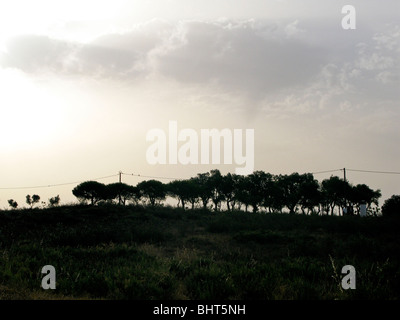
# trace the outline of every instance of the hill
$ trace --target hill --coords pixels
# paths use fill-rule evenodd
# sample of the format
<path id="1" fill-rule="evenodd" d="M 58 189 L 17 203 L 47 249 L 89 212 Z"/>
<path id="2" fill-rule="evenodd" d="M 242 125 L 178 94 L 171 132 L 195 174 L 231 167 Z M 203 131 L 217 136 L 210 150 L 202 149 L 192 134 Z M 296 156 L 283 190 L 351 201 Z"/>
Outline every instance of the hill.
<path id="1" fill-rule="evenodd" d="M 400 299 L 400 221 L 376 217 L 361 218 L 356 216 L 343 217 L 233 212 L 185 211 L 181 209 L 166 207 L 146 208 L 138 206 L 103 205 L 99 206 L 65 206 L 48 209 L 13 210 L 0 212 L 0 299 L 176 299 L 180 300 L 195 299 L 242 299 L 246 300 L 261 299 L 275 300 L 288 299 Z M 53 265 L 56 271 L 57 290 L 45 290 L 41 288 L 41 268 L 46 265 Z M 344 265 L 353 265 L 356 270 L 356 289 L 344 290 L 341 286 L 342 277 L 341 270 Z"/>

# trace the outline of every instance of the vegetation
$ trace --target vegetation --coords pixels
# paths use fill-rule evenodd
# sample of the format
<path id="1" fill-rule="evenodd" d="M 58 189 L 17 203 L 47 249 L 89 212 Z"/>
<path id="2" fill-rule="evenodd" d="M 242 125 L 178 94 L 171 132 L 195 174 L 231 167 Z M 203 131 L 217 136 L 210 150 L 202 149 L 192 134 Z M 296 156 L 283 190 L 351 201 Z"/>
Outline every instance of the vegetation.
<path id="1" fill-rule="evenodd" d="M 178 199 L 177 206 L 185 209 L 188 204 L 193 211 L 197 207 L 219 211 L 224 208 L 228 211 L 241 210 L 248 211 L 250 207 L 254 213 L 261 211 L 268 212 L 283 212 L 309 214 L 343 214 L 343 208 L 347 209 L 349 214 L 355 213 L 359 214 L 360 204 L 366 204 L 370 214 L 376 214 L 381 194 L 380 190 L 373 190 L 363 183 L 353 186 L 346 181 L 335 176 L 325 179 L 320 183 L 310 174 L 273 175 L 262 171 L 256 171 L 246 176 L 232 174 L 222 175 L 219 170 L 212 170 L 186 180 L 176 180 L 165 184 L 156 180 L 141 181 L 136 187 L 121 183 L 106 185 L 92 181 L 84 182 L 74 188 L 73 193 L 81 202 L 94 205 L 101 201 L 115 203 L 116 198 L 119 204 L 139 204 L 139 202 L 153 206 L 160 204 L 169 196 Z"/>
<path id="2" fill-rule="evenodd" d="M 400 195 L 393 195 L 391 198 L 387 199 L 382 207 L 382 214 L 387 217 L 396 217 L 400 218 Z"/>
<path id="3" fill-rule="evenodd" d="M 163 183 L 159 181 L 155 180 L 150 180 L 146 181 L 143 181 L 138 184 L 137 187 L 139 190 L 140 197 L 147 200 L 149 204 L 153 207 L 157 204 L 158 204 L 166 198 L 166 189 Z"/>
<path id="4" fill-rule="evenodd" d="M 43 209 L 19 209 L 0 212 L 0 298 L 7 299 L 235 299 L 400 299 L 400 237 L 399 233 L 400 219 L 377 217 L 360 218 L 355 216 L 346 217 L 265 213 L 247 213 L 242 211 L 216 212 L 200 209 L 185 211 L 181 208 L 154 206 L 147 207 L 130 205 L 125 206 L 105 203 L 97 206 L 86 205 L 62 206 Z M 41 268 L 45 265 L 53 265 L 56 270 L 57 290 L 41 290 Z M 355 290 L 342 290 L 341 285 L 341 268 L 345 265 L 352 265 L 356 268 L 357 286 Z"/>
<path id="5" fill-rule="evenodd" d="M 13 209 L 16 209 L 18 207 L 18 203 L 14 200 L 13 199 L 9 199 L 8 202 L 9 206 Z"/>
<path id="6" fill-rule="evenodd" d="M 143 181 L 134 187 L 120 182 L 107 185 L 94 181 L 87 181 L 76 186 L 72 192 L 81 201 L 78 205 L 60 206 L 60 196 L 50 198 L 48 208 L 34 208 L 41 198 L 37 195 L 25 197 L 30 209 L 18 209 L 18 204 L 13 199 L 9 199 L 10 210 L 0 211 L 0 299 L 259 299 L 400 299 L 400 233 L 400 196 L 394 196 L 385 202 L 380 216 L 378 204 L 380 192 L 362 184 L 352 186 L 346 181 L 334 176 L 319 183 L 311 174 L 274 175 L 260 171 L 244 176 L 232 174 L 222 175 L 217 169 L 186 180 L 176 180 L 165 184 L 155 180 Z M 57 290 L 46 290 L 41 289 L 41 268 L 46 265 L 54 266 L 57 273 Z M 351 265 L 356 268 L 357 289 L 344 290 L 341 286 L 341 267 Z M 366 204 L 370 214 L 365 218 L 358 217 L 360 204 Z M 176 209 L 164 203 L 167 195 L 178 200 Z M 345 214 L 344 208 L 355 215 L 338 216 Z"/>
<path id="7" fill-rule="evenodd" d="M 35 194 L 32 197 L 29 195 L 26 196 L 26 202 L 30 207 L 32 209 L 34 205 L 40 201 L 40 196 Z"/>
<path id="8" fill-rule="evenodd" d="M 81 203 L 85 203 L 86 201 L 90 201 L 90 204 L 93 205 L 97 204 L 100 200 L 107 199 L 107 190 L 105 185 L 96 181 L 86 181 L 75 187 L 72 191 L 73 195 L 77 197 L 80 201 Z"/>
<path id="9" fill-rule="evenodd" d="M 49 199 L 49 206 L 52 207 L 59 205 L 60 201 L 60 196 L 58 195 Z"/>

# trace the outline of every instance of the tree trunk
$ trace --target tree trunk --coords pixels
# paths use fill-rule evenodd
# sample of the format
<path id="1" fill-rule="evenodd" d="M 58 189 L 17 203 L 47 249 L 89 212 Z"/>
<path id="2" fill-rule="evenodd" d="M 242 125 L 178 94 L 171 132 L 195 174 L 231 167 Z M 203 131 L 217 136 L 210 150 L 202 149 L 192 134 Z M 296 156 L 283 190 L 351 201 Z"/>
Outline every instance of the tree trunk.
<path id="1" fill-rule="evenodd" d="M 203 209 L 206 210 L 207 209 L 208 199 L 206 199 L 202 198 L 203 205 Z"/>
<path id="2" fill-rule="evenodd" d="M 227 204 L 227 208 L 228 212 L 231 211 L 230 208 L 230 202 L 228 199 L 226 202 Z"/>
<path id="3" fill-rule="evenodd" d="M 335 204 L 334 204 L 330 206 L 330 215 L 333 215 Z"/>

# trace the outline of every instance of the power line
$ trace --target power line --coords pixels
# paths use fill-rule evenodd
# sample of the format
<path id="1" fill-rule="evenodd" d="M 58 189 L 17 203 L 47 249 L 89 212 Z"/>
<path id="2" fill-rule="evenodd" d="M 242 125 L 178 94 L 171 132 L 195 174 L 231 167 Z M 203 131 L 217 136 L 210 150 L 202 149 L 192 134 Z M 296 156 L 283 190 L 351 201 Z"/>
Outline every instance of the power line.
<path id="1" fill-rule="evenodd" d="M 400 172 L 386 171 L 380 171 L 366 170 L 350 169 L 345 169 L 348 171 L 360 172 L 367 173 L 385 174 L 400 174 Z"/>
<path id="2" fill-rule="evenodd" d="M 153 176 L 143 175 L 131 173 L 126 173 L 120 172 L 117 174 L 111 175 L 90 179 L 92 181 L 102 180 L 114 177 L 121 177 L 121 173 L 123 175 L 134 176 L 142 178 L 158 179 L 173 180 L 180 180 L 177 178 L 169 177 Z M 400 175 L 400 172 L 390 171 L 378 171 L 372 170 L 350 169 L 342 169 L 335 169 L 315 172 L 311 172 L 311 174 L 317 175 L 315 174 L 329 173 L 341 171 L 345 170 L 355 172 L 369 173 L 380 174 L 393 174 Z M 84 182 L 82 180 L 80 181 L 71 182 L 56 184 L 44 185 L 36 186 L 12 187 L 0 188 L 0 190 L 12 190 L 33 189 L 46 188 L 63 186 L 77 184 Z M 84 180 L 87 181 L 89 180 Z"/>
<path id="3" fill-rule="evenodd" d="M 178 178 L 166 177 L 153 176 L 149 176 L 131 173 L 124 173 L 122 172 L 123 175 L 126 175 L 139 177 L 144 178 L 159 179 L 176 180 L 178 180 Z"/>
<path id="4" fill-rule="evenodd" d="M 16 187 L 0 188 L 0 190 L 13 190 L 32 189 L 47 188 L 54 187 L 63 186 L 81 183 L 83 181 L 77 181 L 73 182 L 63 183 L 58 184 L 44 185 L 38 186 L 20 187 Z M 115 174 L 113 175 L 111 175 L 97 178 L 93 179 L 89 179 L 92 181 L 101 180 L 118 176 Z M 87 181 L 89 180 L 84 180 Z"/>
<path id="5" fill-rule="evenodd" d="M 349 171 L 366 173 L 385 174 L 395 174 L 399 175 L 400 173 L 400 172 L 392 171 L 385 171 L 367 170 L 355 169 L 341 168 L 343 169 L 338 169 L 330 170 L 315 172 L 311 172 L 311 174 L 317 174 L 334 172 L 341 171 Z"/>
<path id="6" fill-rule="evenodd" d="M 317 174 L 328 173 L 335 172 L 343 170 L 344 169 L 332 169 L 334 170 L 330 170 L 315 172 L 310 173 L 312 174 Z"/>

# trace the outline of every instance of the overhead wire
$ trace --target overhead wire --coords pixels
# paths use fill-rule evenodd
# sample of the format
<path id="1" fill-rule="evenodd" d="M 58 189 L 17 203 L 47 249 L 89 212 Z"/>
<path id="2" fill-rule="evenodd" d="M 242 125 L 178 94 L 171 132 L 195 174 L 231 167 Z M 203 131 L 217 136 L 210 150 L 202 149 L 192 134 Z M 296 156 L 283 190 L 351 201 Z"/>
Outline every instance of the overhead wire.
<path id="1" fill-rule="evenodd" d="M 178 178 L 167 177 L 151 176 L 137 174 L 131 173 L 123 173 L 123 172 L 120 174 L 126 175 L 139 177 L 143 178 L 160 179 L 174 180 L 178 180 Z"/>
<path id="2" fill-rule="evenodd" d="M 32 186 L 14 187 L 10 187 L 4 188 L 0 187 L 0 190 L 13 190 L 32 189 L 46 188 L 55 187 L 76 184 L 84 182 L 81 180 L 82 181 L 69 182 L 65 183 L 53 184 L 36 186 Z M 117 176 L 117 174 L 113 174 L 115 175 L 111 175 L 97 178 L 86 180 L 85 181 L 94 181 L 101 180 Z"/>
<path id="3" fill-rule="evenodd" d="M 328 173 L 335 172 L 343 170 L 344 169 L 332 169 L 334 170 L 330 170 L 315 172 L 311 172 L 311 174 L 317 174 Z"/>
<path id="4" fill-rule="evenodd" d="M 128 173 L 120 172 L 121 173 L 100 177 L 92 179 L 70 182 L 55 184 L 43 185 L 29 186 L 7 187 L 0 187 L 0 190 L 13 190 L 32 189 L 47 188 L 63 186 L 77 184 L 81 183 L 84 181 L 93 181 L 102 180 L 114 177 L 118 177 L 120 174 L 130 176 L 135 176 L 141 178 L 152 179 L 175 180 L 179 180 L 179 178 L 170 177 L 154 176 L 144 175 L 132 173 Z M 345 169 L 347 171 L 366 173 L 383 174 L 391 174 L 400 175 L 400 172 L 394 171 L 382 171 L 372 170 L 350 169 Z M 327 170 L 323 171 L 311 172 L 311 174 L 316 174 L 331 173 L 345 170 L 343 169 L 337 169 Z"/>
<path id="5" fill-rule="evenodd" d="M 368 173 L 385 174 L 400 174 L 400 172 L 390 171 L 382 171 L 366 170 L 352 169 L 348 169 L 346 168 L 347 171 L 360 172 L 364 173 Z"/>

